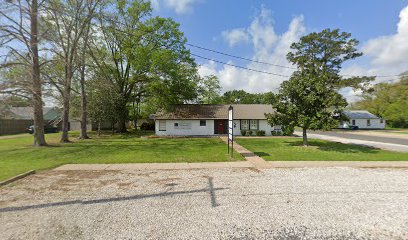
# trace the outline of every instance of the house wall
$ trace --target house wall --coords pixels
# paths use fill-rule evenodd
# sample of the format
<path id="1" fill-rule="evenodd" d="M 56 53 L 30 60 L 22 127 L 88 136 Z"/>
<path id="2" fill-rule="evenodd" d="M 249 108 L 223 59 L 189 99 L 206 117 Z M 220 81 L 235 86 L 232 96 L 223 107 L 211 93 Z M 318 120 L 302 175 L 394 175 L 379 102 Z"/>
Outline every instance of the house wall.
<path id="1" fill-rule="evenodd" d="M 384 129 L 385 127 L 386 122 L 384 119 L 382 124 L 381 122 L 381 119 L 369 119 L 370 121 L 371 125 L 369 126 L 367 126 L 367 121 L 368 119 L 354 119 L 355 121 L 355 125 L 359 127 L 359 129 Z M 348 128 L 349 125 L 352 125 L 352 119 L 351 118 L 349 122 L 344 122 L 339 125 L 339 128 Z"/>
<path id="2" fill-rule="evenodd" d="M 272 131 L 275 129 L 267 123 L 267 120 L 258 120 L 258 130 L 262 130 L 265 131 L 265 135 L 270 136 Z M 240 121 L 241 120 L 234 120 L 234 123 L 236 123 L 234 129 L 234 135 L 241 136 Z M 253 130 L 251 131 L 255 131 L 257 130 Z"/>
<path id="3" fill-rule="evenodd" d="M 70 122 L 69 120 L 70 131 L 80 131 L 81 129 L 81 122 L 78 120 L 71 120 Z M 87 131 L 91 131 L 93 130 L 92 127 L 92 122 L 91 124 L 88 120 L 87 127 Z"/>
<path id="4" fill-rule="evenodd" d="M 166 131 L 159 131 L 159 120 L 155 120 L 155 129 L 156 135 L 161 136 L 184 136 L 201 135 L 206 136 L 210 135 L 214 135 L 214 120 L 206 120 L 206 126 L 200 126 L 200 120 L 166 120 Z M 266 120 L 259 120 L 258 126 L 258 130 L 264 130 L 267 135 L 271 135 L 271 131 L 275 129 L 269 125 Z M 234 120 L 234 135 L 239 136 L 241 135 L 240 120 Z M 174 125 L 176 122 L 180 125 L 176 129 Z M 184 124 L 190 127 L 180 127 Z"/>
<path id="5" fill-rule="evenodd" d="M 161 136 L 179 136 L 200 135 L 204 135 L 202 136 L 210 135 L 214 135 L 214 120 L 206 120 L 206 126 L 200 126 L 200 120 L 165 120 L 166 122 L 166 131 L 160 131 L 159 128 L 159 121 L 161 120 L 156 120 L 155 123 L 155 129 L 156 135 Z M 189 124 L 189 128 L 185 126 L 183 128 L 182 124 Z M 175 123 L 176 123 L 180 124 L 178 128 L 175 127 Z"/>

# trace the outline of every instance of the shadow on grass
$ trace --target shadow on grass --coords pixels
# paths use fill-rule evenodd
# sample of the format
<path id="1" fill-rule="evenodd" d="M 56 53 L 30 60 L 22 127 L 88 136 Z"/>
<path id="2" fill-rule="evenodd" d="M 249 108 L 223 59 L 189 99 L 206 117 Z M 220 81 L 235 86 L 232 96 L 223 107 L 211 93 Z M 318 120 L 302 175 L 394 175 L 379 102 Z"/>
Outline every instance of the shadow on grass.
<path id="1" fill-rule="evenodd" d="M 318 150 L 331 152 L 350 153 L 365 153 L 374 154 L 379 153 L 380 149 L 374 148 L 369 146 L 365 146 L 352 144 L 346 144 L 335 142 L 327 142 L 313 141 L 309 141 L 309 146 L 313 147 L 317 147 Z M 289 146 L 295 146 L 299 147 L 303 146 L 303 142 L 301 141 L 290 142 L 286 141 L 287 142 L 283 142 Z"/>
<path id="2" fill-rule="evenodd" d="M 271 155 L 265 152 L 254 152 L 254 154 L 260 157 L 269 156 Z"/>

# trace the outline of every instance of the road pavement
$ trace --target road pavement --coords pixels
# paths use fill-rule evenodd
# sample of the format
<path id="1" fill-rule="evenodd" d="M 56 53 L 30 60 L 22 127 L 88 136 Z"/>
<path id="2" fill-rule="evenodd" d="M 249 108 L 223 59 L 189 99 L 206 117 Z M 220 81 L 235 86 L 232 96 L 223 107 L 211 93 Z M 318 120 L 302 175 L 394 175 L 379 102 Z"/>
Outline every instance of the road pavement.
<path id="1" fill-rule="evenodd" d="M 387 143 L 403 145 L 407 145 L 408 147 L 408 139 L 404 139 L 402 134 L 401 138 L 394 137 L 386 137 L 384 136 L 359 134 L 358 131 L 354 132 L 342 131 L 310 131 L 310 133 L 328 136 L 338 137 L 343 138 L 370 141 Z"/>

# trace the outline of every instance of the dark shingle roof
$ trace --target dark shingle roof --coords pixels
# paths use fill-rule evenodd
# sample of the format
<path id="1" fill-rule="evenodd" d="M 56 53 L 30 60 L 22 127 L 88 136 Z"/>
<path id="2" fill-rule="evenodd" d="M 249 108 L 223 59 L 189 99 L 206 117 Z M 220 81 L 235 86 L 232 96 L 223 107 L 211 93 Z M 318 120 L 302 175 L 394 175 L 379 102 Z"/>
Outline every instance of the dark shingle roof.
<path id="1" fill-rule="evenodd" d="M 274 111 L 271 105 L 263 104 L 236 104 L 226 105 L 187 104 L 183 105 L 173 105 L 170 111 L 159 111 L 156 115 L 156 119 L 228 119 L 228 110 L 229 106 L 233 106 L 234 110 L 234 119 L 266 119 L 265 113 L 273 113 Z"/>
<path id="2" fill-rule="evenodd" d="M 367 111 L 362 110 L 360 111 L 345 111 L 344 113 L 348 118 L 353 119 L 379 119 L 379 117 Z"/>

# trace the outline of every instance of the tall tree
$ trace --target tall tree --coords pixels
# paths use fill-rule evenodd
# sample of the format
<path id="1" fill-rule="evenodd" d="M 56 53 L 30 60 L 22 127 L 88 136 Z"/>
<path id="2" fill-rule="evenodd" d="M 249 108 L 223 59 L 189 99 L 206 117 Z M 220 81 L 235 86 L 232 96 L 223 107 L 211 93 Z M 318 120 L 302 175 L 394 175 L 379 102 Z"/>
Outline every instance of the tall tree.
<path id="1" fill-rule="evenodd" d="M 208 75 L 210 76 L 206 76 L 201 79 L 198 91 L 198 97 L 199 97 L 198 101 L 199 103 L 208 104 L 215 104 L 220 102 L 220 95 L 221 87 L 219 81 L 217 77 L 213 75 Z"/>
<path id="2" fill-rule="evenodd" d="M 8 67 L 20 65 L 24 66 L 30 69 L 31 81 L 31 85 L 29 89 L 25 89 L 30 93 L 31 97 L 34 115 L 34 146 L 45 146 L 46 144 L 44 133 L 43 105 L 42 94 L 42 86 L 40 72 L 39 46 L 39 39 L 42 35 L 38 30 L 39 9 L 45 1 L 30 0 L 22 1 L 9 1 L 5 1 L 1 7 L 0 14 L 1 18 L 0 33 L 0 47 L 6 49 L 8 58 L 10 57 L 18 62 L 7 62 L 7 57 L 5 58 L 6 63 L 1 65 L 1 67 Z M 7 92 L 10 89 L 2 89 Z M 26 51 L 27 55 L 21 54 Z"/>
<path id="3" fill-rule="evenodd" d="M 86 85 L 86 78 L 87 60 L 86 62 L 88 51 L 87 52 L 88 46 L 88 42 L 90 35 L 91 23 L 90 21 L 82 39 L 80 49 L 81 49 L 79 59 L 80 59 L 79 66 L 80 77 L 79 81 L 80 83 L 81 103 L 80 130 L 80 134 L 79 138 L 82 139 L 88 139 L 89 137 L 87 133 L 88 110 L 87 101 L 87 95 L 85 87 Z"/>
<path id="4" fill-rule="evenodd" d="M 351 109 L 363 110 L 361 109 L 367 110 L 387 120 L 387 125 L 398 128 L 408 128 L 408 76 L 402 75 L 399 82 L 391 83 L 379 83 L 373 86 L 369 91 L 365 91 L 362 95 L 362 99 L 351 105 Z"/>
<path id="5" fill-rule="evenodd" d="M 63 103 L 62 129 L 61 142 L 69 142 L 68 134 L 69 128 L 69 118 L 72 83 L 73 76 L 77 66 L 79 65 L 79 61 L 77 52 L 80 46 L 80 42 L 86 34 L 89 28 L 91 21 L 95 17 L 95 13 L 100 4 L 101 0 L 78 0 L 74 1 L 64 0 L 49 0 L 47 7 L 47 14 L 45 15 L 46 23 L 46 27 L 50 32 L 47 37 L 50 45 L 52 46 L 51 50 L 63 64 L 64 72 L 64 76 L 61 82 L 54 84 L 60 86 L 62 95 Z"/>
<path id="6" fill-rule="evenodd" d="M 291 45 L 292 52 L 287 54 L 287 59 L 291 62 L 296 65 L 298 69 L 293 74 L 288 81 L 283 82 L 278 93 L 274 98 L 272 103 L 276 110 L 276 114 L 270 114 L 268 117 L 270 124 L 278 125 L 297 126 L 302 128 L 303 132 L 303 145 L 308 146 L 307 134 L 307 130 L 329 129 L 338 125 L 338 120 L 334 117 L 341 114 L 342 109 L 347 106 L 347 100 L 337 91 L 341 88 L 346 87 L 356 87 L 364 85 L 373 78 L 360 77 L 349 79 L 345 79 L 339 74 L 342 65 L 345 61 L 356 58 L 363 54 L 357 51 L 358 40 L 351 38 L 351 34 L 345 32 L 341 32 L 337 29 L 334 30 L 326 29 L 317 33 L 315 32 L 301 38 L 300 41 Z"/>
<path id="7" fill-rule="evenodd" d="M 270 104 L 270 101 L 272 94 L 271 92 L 261 93 L 249 93 L 243 90 L 231 90 L 233 91 L 229 91 L 225 92 L 221 98 L 222 103 L 227 104 L 239 103 L 244 104 Z"/>
<path id="8" fill-rule="evenodd" d="M 185 100 L 196 98 L 196 80 L 198 79 L 197 68 L 189 52 L 185 47 L 186 40 L 179 30 L 179 25 L 172 20 L 151 16 L 151 7 L 149 1 L 135 0 L 137 1 L 118 1 L 112 6 L 108 6 L 99 20 L 102 37 L 100 41 L 94 41 L 91 49 L 92 57 L 99 70 L 112 84 L 112 89 L 122 97 L 117 103 L 118 117 L 118 132 L 126 132 L 126 123 L 129 119 L 129 112 L 128 105 L 135 96 L 139 98 L 144 97 L 157 107 L 173 103 L 179 103 Z"/>

